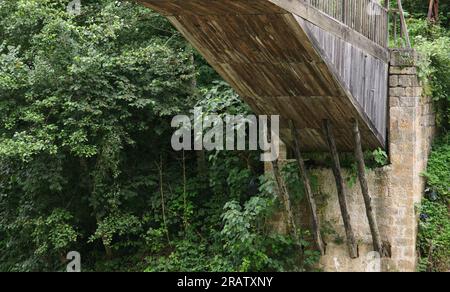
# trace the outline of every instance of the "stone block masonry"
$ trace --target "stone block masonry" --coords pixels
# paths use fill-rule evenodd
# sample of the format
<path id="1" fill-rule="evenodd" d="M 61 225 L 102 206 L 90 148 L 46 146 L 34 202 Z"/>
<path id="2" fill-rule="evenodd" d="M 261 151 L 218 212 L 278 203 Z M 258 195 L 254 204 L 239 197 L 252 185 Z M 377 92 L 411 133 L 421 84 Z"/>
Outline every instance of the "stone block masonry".
<path id="1" fill-rule="evenodd" d="M 417 259 L 416 241 L 418 228 L 418 216 L 416 207 L 421 201 L 426 182 L 421 174 L 426 168 L 428 157 L 435 131 L 435 114 L 431 99 L 423 96 L 423 91 L 418 78 L 416 64 L 417 56 L 415 52 L 410 50 L 392 50 L 389 81 L 389 117 L 388 128 L 390 165 L 368 172 L 368 183 L 382 239 L 390 247 L 391 257 L 382 259 L 381 271 L 416 271 Z M 371 271 L 369 252 L 373 251 L 371 235 L 359 184 L 347 185 L 348 205 L 355 235 L 358 242 L 359 258 L 350 259 L 345 242 L 345 233 L 338 203 L 338 198 L 334 178 L 331 169 L 314 169 L 310 172 L 318 178 L 319 192 L 323 202 L 317 202 L 322 206 L 320 213 L 324 236 L 327 246 L 327 251 L 320 261 L 321 268 L 325 271 Z M 306 222 L 304 214 L 299 214 L 299 221 Z M 283 230 L 280 223 L 274 222 L 279 230 Z M 301 205 L 297 210 L 306 210 Z"/>

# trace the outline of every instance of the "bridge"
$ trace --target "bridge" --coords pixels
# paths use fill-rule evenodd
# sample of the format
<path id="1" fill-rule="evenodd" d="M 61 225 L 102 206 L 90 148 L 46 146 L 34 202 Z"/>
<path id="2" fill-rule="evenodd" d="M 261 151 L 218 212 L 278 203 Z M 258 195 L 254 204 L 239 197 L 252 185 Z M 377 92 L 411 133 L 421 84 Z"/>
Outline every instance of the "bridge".
<path id="1" fill-rule="evenodd" d="M 302 151 L 328 150 L 327 141 L 323 134 L 323 121 L 328 120 L 333 125 L 336 144 L 339 151 L 349 151 L 355 149 L 352 134 L 352 120 L 357 120 L 360 127 L 363 148 L 367 149 L 386 148 L 386 138 L 388 77 L 388 10 L 371 0 L 140 0 L 146 6 L 166 16 L 169 20 L 258 114 L 279 114 L 281 118 L 281 137 L 289 145 L 293 141 L 288 122 L 293 121 L 298 132 Z"/>
<path id="2" fill-rule="evenodd" d="M 431 100 L 422 96 L 415 65 L 415 54 L 412 50 L 388 49 L 390 20 L 394 44 L 411 48 L 401 1 L 397 0 L 398 9 L 391 9 L 387 0 L 384 7 L 373 0 L 138 0 L 166 17 L 258 114 L 281 116 L 281 139 L 293 149 L 307 200 L 312 234 L 317 249 L 322 255 L 322 262 L 327 270 L 339 270 L 335 261 L 346 263 L 346 270 L 364 271 L 365 260 L 359 255 L 364 251 L 377 251 L 386 265 L 385 270 L 415 271 L 416 262 L 416 241 L 417 221 L 415 207 L 423 194 L 424 182 L 419 173 L 424 170 L 434 131 L 434 115 L 430 105 Z M 329 196 L 326 212 L 319 214 L 307 172 L 316 170 L 306 168 L 302 156 L 302 151 L 326 151 L 330 151 L 336 187 L 330 185 L 327 173 L 321 172 L 322 186 L 338 196 Z M 277 160 L 271 166 L 277 186 L 278 195 L 283 203 L 287 231 L 297 238 L 296 225 L 300 218 L 295 218 L 288 191 L 281 175 Z M 363 149 L 370 150 L 377 148 L 389 149 L 391 165 L 370 176 L 365 167 Z M 339 159 L 339 152 L 354 151 L 360 188 L 354 189 L 345 185 Z M 321 232 L 321 223 L 324 219 L 334 223 L 333 228 L 346 238 L 346 248 L 341 247 Z M 338 204 L 341 214 L 334 213 Z M 362 220 L 365 212 L 368 221 Z"/>

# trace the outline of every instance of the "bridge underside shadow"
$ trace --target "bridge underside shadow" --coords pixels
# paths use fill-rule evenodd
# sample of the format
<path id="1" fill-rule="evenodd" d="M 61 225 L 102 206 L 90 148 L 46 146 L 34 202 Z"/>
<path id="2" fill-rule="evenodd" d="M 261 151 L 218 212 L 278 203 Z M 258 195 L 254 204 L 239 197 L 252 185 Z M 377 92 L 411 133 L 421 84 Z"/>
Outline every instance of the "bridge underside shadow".
<path id="1" fill-rule="evenodd" d="M 291 138 L 287 120 L 293 120 L 300 132 L 302 150 L 307 151 L 320 151 L 328 149 L 325 137 L 322 133 L 322 123 L 325 118 L 333 123 L 337 146 L 340 151 L 350 151 L 354 150 L 351 119 L 358 119 L 360 127 L 363 147 L 367 149 L 384 148 L 386 143 L 387 99 L 388 71 L 387 50 L 313 7 L 296 0 L 142 0 L 143 4 L 166 16 L 171 22 L 253 109 L 258 114 L 280 114 L 282 123 L 282 139 L 290 145 Z"/>

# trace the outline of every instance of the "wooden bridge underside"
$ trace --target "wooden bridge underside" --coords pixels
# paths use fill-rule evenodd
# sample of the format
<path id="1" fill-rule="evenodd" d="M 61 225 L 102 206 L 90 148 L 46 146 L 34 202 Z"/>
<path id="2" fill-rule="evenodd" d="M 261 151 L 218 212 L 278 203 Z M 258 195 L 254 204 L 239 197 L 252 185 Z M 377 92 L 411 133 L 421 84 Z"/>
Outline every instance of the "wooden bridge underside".
<path id="1" fill-rule="evenodd" d="M 387 74 L 387 50 L 347 28 L 336 21 L 324 18 L 326 15 L 298 0 L 141 0 L 145 5 L 165 15 L 171 22 L 192 44 L 233 88 L 238 92 L 257 114 L 280 114 L 282 123 L 281 138 L 290 145 L 292 139 L 288 127 L 288 120 L 293 120 L 300 132 L 302 150 L 307 151 L 318 151 L 328 149 L 322 129 L 323 120 L 328 119 L 333 123 L 337 146 L 340 151 L 349 151 L 354 149 L 351 119 L 355 118 L 359 121 L 363 145 L 367 149 L 384 148 L 386 141 Z M 314 17 L 314 22 L 307 18 Z"/>

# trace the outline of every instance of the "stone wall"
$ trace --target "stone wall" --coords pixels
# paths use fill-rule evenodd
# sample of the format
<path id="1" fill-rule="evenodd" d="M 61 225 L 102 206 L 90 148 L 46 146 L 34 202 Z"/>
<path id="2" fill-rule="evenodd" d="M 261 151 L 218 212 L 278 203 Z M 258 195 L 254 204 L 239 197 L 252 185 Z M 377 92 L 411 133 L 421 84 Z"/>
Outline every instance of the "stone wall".
<path id="1" fill-rule="evenodd" d="M 380 269 L 384 271 L 415 271 L 417 262 L 416 242 L 418 222 L 417 205 L 421 200 L 425 183 L 421 173 L 425 170 L 432 140 L 434 135 L 435 116 L 430 98 L 422 97 L 422 90 L 417 75 L 417 69 L 414 64 L 417 57 L 413 51 L 396 50 L 391 52 L 392 57 L 390 69 L 389 88 L 389 129 L 388 127 L 390 165 L 368 172 L 369 188 L 383 241 L 390 246 L 391 257 L 382 260 Z M 374 267 L 371 235 L 359 183 L 355 183 L 352 187 L 347 187 L 348 205 L 356 238 L 358 242 L 359 258 L 350 260 L 345 242 L 345 234 L 333 175 L 330 169 L 312 169 L 312 174 L 318 177 L 319 192 L 323 201 L 320 214 L 323 228 L 333 232 L 326 232 L 324 238 L 327 244 L 327 250 L 326 255 L 322 257 L 320 265 L 324 271 L 372 271 Z M 279 219 L 276 227 L 282 232 L 283 220 Z M 300 210 L 306 210 L 305 206 L 300 206 Z"/>

